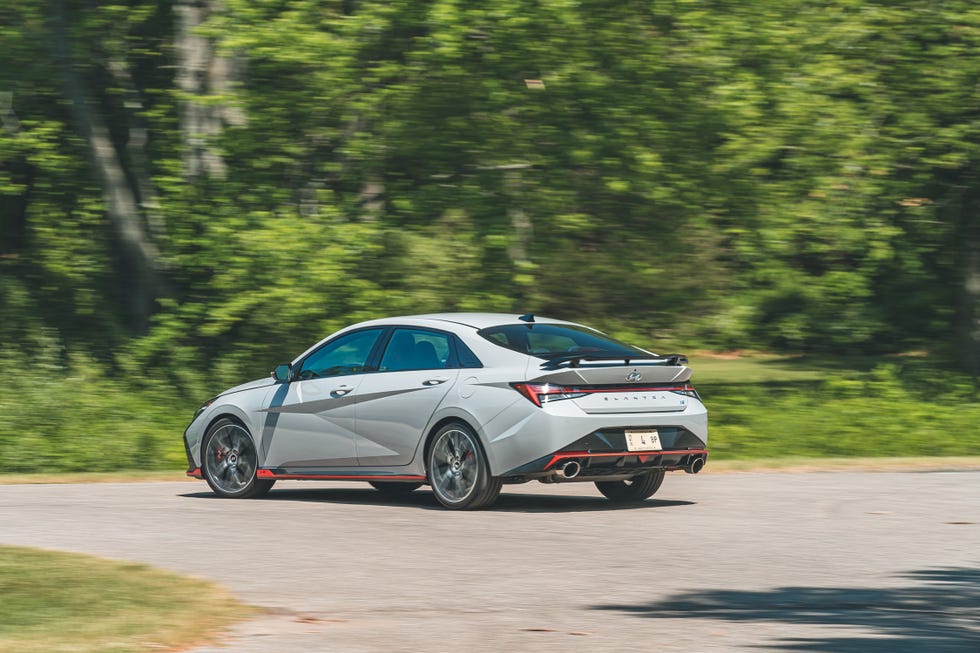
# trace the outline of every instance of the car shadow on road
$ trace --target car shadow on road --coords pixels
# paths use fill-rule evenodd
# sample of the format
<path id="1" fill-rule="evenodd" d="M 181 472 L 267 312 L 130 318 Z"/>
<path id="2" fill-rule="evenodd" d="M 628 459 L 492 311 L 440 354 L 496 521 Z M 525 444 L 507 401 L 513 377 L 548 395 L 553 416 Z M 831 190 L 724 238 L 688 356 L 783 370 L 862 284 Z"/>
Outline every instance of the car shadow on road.
<path id="1" fill-rule="evenodd" d="M 692 501 L 650 499 L 634 503 L 615 503 L 601 497 L 566 495 L 523 494 L 516 493 L 502 493 L 493 506 L 481 510 L 485 512 L 512 512 L 545 513 L 629 510 L 664 508 L 693 505 Z M 330 488 L 297 489 L 289 488 L 272 490 L 258 501 L 284 501 L 330 503 L 361 505 L 394 505 L 427 510 L 444 510 L 430 490 L 421 489 L 402 497 L 387 497 L 373 489 Z M 179 495 L 186 498 L 207 499 L 221 499 L 210 492 L 194 492 Z"/>
<path id="2" fill-rule="evenodd" d="M 593 609 L 632 613 L 639 617 L 675 619 L 682 618 L 711 619 L 728 622 L 783 623 L 787 624 L 829 626 L 827 636 L 784 638 L 758 648 L 786 651 L 862 653 L 923 652 L 980 652 L 980 569 L 962 568 L 941 568 L 914 571 L 898 576 L 910 582 L 907 586 L 875 588 L 840 587 L 787 587 L 764 591 L 711 590 L 685 592 L 646 604 L 634 605 L 596 605 Z M 846 636 L 839 634 L 842 627 L 857 628 L 864 632 Z"/>
<path id="3" fill-rule="evenodd" d="M 602 497 L 580 496 L 508 493 L 501 495 L 494 504 L 483 510 L 494 512 L 524 512 L 533 513 L 632 510 L 663 508 L 694 505 L 692 501 L 650 499 L 640 502 L 616 503 Z"/>

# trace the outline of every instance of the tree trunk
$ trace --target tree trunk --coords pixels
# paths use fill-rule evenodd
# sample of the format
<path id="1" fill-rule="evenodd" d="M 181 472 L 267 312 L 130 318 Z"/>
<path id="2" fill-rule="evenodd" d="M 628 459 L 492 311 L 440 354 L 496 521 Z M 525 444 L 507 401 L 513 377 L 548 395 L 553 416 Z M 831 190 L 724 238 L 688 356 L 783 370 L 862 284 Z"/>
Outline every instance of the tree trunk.
<path id="1" fill-rule="evenodd" d="M 968 221 L 965 237 L 963 244 L 965 248 L 963 276 L 963 293 L 960 318 L 962 344 L 965 362 L 969 371 L 973 374 L 974 378 L 980 377 L 980 226 L 976 218 Z"/>
<path id="2" fill-rule="evenodd" d="M 177 17 L 176 45 L 179 69 L 176 81 L 179 89 L 186 95 L 182 104 L 181 127 L 184 144 L 185 174 L 190 178 L 210 177 L 223 178 L 226 173 L 226 165 L 215 144 L 225 124 L 244 124 L 245 116 L 236 108 L 228 105 L 204 102 L 194 99 L 227 93 L 239 73 L 240 66 L 238 60 L 216 55 L 214 42 L 196 31 L 221 4 L 216 0 L 181 0 L 174 6 Z"/>
<path id="3" fill-rule="evenodd" d="M 20 157 L 5 164 L 12 182 L 24 186 L 24 191 L 17 195 L 7 194 L 0 195 L 0 258 L 16 258 L 26 245 L 27 221 L 27 210 L 29 203 L 29 194 L 32 182 L 32 169 L 25 157 Z M 13 94 L 8 92 L 0 92 L 0 129 L 16 135 L 20 130 L 20 124 L 13 109 Z"/>
<path id="4" fill-rule="evenodd" d="M 128 129 L 128 137 L 126 141 L 126 153 L 132 180 L 132 186 L 137 193 L 138 204 L 146 223 L 147 231 L 152 238 L 158 239 L 164 236 L 165 226 L 155 187 L 152 181 L 150 162 L 146 152 L 146 147 L 148 140 L 148 129 L 142 115 L 144 108 L 144 103 L 138 88 L 134 82 L 127 62 L 120 58 L 114 58 L 108 62 L 108 68 L 116 84 L 125 91 L 126 98 L 124 104 L 127 111 Z"/>
<path id="5" fill-rule="evenodd" d="M 529 254 L 529 245 L 533 235 L 533 226 L 530 219 L 521 206 L 522 182 L 521 174 L 519 169 L 509 169 L 504 172 L 505 178 L 504 184 L 507 194 L 507 214 L 513 234 L 508 252 L 513 262 L 519 267 L 530 263 Z"/>
<path id="6" fill-rule="evenodd" d="M 137 330 L 143 332 L 148 326 L 154 301 L 159 294 L 161 286 L 160 254 L 147 233 L 138 206 L 136 196 L 130 185 L 104 119 L 91 101 L 83 80 L 75 69 L 69 37 L 66 27 L 62 0 L 51 0 L 50 22 L 55 55 L 63 76 L 74 122 L 88 145 L 94 168 L 101 183 L 107 213 L 122 248 L 129 307 Z"/>

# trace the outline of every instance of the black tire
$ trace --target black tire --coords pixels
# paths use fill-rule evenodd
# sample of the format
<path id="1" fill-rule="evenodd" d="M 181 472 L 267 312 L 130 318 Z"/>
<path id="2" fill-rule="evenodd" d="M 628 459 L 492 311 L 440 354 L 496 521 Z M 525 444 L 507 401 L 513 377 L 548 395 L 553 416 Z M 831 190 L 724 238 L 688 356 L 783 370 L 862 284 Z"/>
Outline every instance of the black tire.
<path id="1" fill-rule="evenodd" d="M 370 484 L 382 494 L 389 497 L 403 497 L 408 495 L 424 484 L 417 482 L 406 482 L 384 481 L 371 481 Z"/>
<path id="2" fill-rule="evenodd" d="M 457 510 L 473 510 L 489 506 L 498 498 L 502 485 L 501 479 L 491 476 L 488 461 L 479 439 L 469 426 L 461 422 L 452 422 L 442 427 L 433 435 L 426 459 L 428 480 L 438 501 L 446 508 Z"/>
<path id="3" fill-rule="evenodd" d="M 617 502 L 635 502 L 642 501 L 654 495 L 660 487 L 666 474 L 662 469 L 621 481 L 599 481 L 595 482 L 597 489 L 610 500 Z"/>
<path id="4" fill-rule="evenodd" d="M 231 419 L 223 418 L 214 423 L 206 434 L 202 448 L 202 474 L 214 493 L 222 498 L 252 498 L 261 496 L 268 492 L 275 483 L 275 479 L 258 479 L 256 475 L 258 466 L 257 455 L 253 439 L 247 428 L 239 422 Z"/>

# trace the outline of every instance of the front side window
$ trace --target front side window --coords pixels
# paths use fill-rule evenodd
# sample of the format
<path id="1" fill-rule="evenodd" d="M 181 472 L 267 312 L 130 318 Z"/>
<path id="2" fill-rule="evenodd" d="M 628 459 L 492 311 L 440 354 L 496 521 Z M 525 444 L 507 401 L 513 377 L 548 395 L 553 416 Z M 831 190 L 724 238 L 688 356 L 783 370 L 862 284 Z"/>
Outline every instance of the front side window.
<path id="1" fill-rule="evenodd" d="M 543 358 L 550 358 L 575 354 L 602 356 L 619 356 L 635 358 L 650 357 L 650 353 L 614 339 L 599 332 L 587 328 L 564 324 L 521 324 L 491 327 L 480 330 L 478 334 L 493 343 L 505 348 Z"/>
<path id="2" fill-rule="evenodd" d="M 449 335 L 432 331 L 407 328 L 397 328 L 393 333 L 380 364 L 380 372 L 438 369 L 450 367 L 451 352 Z"/>
<path id="3" fill-rule="evenodd" d="M 362 373 L 370 370 L 367 365 L 373 348 L 384 329 L 366 329 L 342 336 L 326 344 L 306 358 L 301 365 L 299 377 L 301 380 Z"/>

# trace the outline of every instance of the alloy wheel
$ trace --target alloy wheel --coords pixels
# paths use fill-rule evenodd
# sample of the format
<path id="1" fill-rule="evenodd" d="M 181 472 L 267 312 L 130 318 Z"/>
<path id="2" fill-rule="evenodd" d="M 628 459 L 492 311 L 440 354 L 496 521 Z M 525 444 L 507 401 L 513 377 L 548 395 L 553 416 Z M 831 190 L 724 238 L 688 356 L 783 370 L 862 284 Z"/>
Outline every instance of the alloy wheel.
<path id="1" fill-rule="evenodd" d="M 204 458 L 205 472 L 215 489 L 224 494 L 232 496 L 244 492 L 254 479 L 257 465 L 257 456 L 252 439 L 247 431 L 241 425 L 231 422 L 226 422 L 214 430 L 209 436 Z"/>

